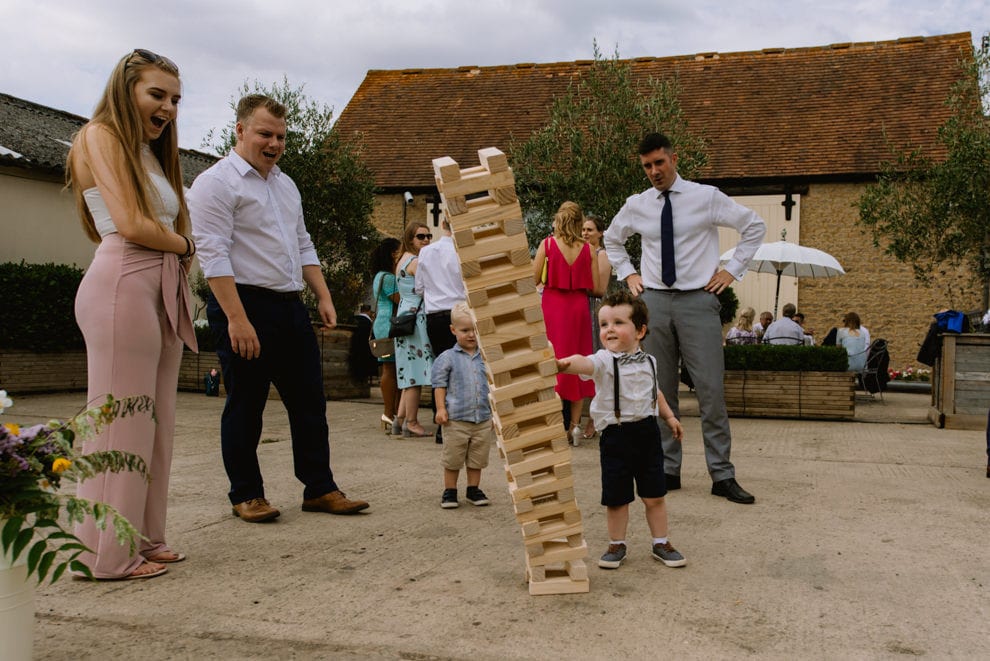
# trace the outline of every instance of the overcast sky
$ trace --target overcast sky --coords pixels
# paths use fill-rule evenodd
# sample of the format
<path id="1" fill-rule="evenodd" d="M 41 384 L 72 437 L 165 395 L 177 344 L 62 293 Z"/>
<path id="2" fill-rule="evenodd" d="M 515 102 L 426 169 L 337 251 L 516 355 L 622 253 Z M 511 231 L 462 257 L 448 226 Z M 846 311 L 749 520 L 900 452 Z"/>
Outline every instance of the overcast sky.
<path id="1" fill-rule="evenodd" d="M 0 0 L 0 92 L 88 117 L 117 59 L 138 46 L 169 56 L 180 66 L 184 91 L 179 116 L 180 146 L 199 149 L 209 129 L 223 127 L 231 120 L 230 99 L 246 80 L 270 84 L 287 76 L 293 87 L 304 84 L 307 95 L 342 111 L 369 69 L 431 68 L 591 59 L 594 39 L 606 55 L 618 48 L 621 57 L 663 56 L 825 45 L 840 42 L 866 42 L 971 31 L 975 44 L 990 28 L 990 1 L 981 0 L 585 0 L 173 0 L 152 3 L 139 0 Z"/>

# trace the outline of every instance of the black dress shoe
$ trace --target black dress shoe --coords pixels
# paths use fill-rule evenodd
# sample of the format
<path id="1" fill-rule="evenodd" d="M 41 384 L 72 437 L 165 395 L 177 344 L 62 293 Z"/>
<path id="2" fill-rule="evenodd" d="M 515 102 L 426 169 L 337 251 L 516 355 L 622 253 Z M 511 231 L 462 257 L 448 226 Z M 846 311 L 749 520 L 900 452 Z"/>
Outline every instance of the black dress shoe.
<path id="1" fill-rule="evenodd" d="M 724 497 L 733 502 L 744 504 L 751 504 L 755 502 L 755 497 L 744 490 L 737 482 L 734 478 L 728 478 L 713 483 L 711 491 L 712 495 Z"/>
<path id="2" fill-rule="evenodd" d="M 665 479 L 666 487 L 667 491 L 679 490 L 681 487 L 680 475 L 665 474 Z"/>

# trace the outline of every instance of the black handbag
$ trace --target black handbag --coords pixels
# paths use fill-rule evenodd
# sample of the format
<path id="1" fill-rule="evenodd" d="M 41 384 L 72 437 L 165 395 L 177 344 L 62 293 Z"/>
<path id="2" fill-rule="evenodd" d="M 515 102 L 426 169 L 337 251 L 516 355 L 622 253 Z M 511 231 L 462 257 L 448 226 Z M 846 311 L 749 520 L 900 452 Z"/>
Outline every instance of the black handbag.
<path id="1" fill-rule="evenodd" d="M 404 337 L 414 333 L 419 306 L 414 309 L 391 317 L 389 335 L 390 338 Z"/>

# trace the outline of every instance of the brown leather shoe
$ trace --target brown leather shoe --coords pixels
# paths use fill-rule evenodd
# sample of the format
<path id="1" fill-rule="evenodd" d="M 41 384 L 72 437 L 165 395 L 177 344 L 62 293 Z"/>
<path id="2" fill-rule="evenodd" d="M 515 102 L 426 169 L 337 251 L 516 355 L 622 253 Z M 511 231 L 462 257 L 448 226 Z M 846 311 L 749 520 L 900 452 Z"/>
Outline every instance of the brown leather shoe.
<path id="1" fill-rule="evenodd" d="M 237 504 L 232 507 L 233 514 L 248 522 L 263 522 L 275 519 L 280 515 L 280 511 L 270 505 L 265 498 L 254 498 Z"/>
<path id="2" fill-rule="evenodd" d="M 346 498 L 345 494 L 338 490 L 323 495 L 317 498 L 303 500 L 302 511 L 317 512 L 322 512 L 334 514 L 354 514 L 369 507 L 368 502 L 357 500 L 350 500 Z"/>

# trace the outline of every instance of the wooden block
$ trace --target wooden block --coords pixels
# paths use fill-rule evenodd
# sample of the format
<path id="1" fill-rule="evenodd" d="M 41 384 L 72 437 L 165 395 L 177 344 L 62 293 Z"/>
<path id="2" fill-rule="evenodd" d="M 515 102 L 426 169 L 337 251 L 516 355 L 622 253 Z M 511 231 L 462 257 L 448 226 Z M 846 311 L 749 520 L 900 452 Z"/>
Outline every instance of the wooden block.
<path id="1" fill-rule="evenodd" d="M 558 400 L 537 402 L 523 407 L 519 407 L 510 414 L 501 415 L 493 410 L 493 417 L 497 417 L 496 423 L 507 437 L 512 437 L 514 431 L 513 427 L 517 430 L 531 421 L 535 421 L 539 424 L 551 424 L 553 420 L 562 421 L 561 406 Z"/>
<path id="2" fill-rule="evenodd" d="M 579 515 L 576 522 L 570 524 L 563 521 L 557 520 L 538 526 L 531 522 L 524 524 L 533 534 L 528 535 L 524 534 L 523 543 L 528 547 L 534 544 L 542 544 L 560 538 L 583 535 L 583 529 Z"/>
<path id="3" fill-rule="evenodd" d="M 517 378 L 512 380 L 508 385 L 490 388 L 494 400 L 499 403 L 545 390 L 548 388 L 553 389 L 556 385 L 556 376 L 542 376 L 538 372 L 534 372 L 526 376 L 521 375 Z"/>
<path id="4" fill-rule="evenodd" d="M 509 482 L 510 496 L 514 503 L 537 499 L 545 495 L 561 492 L 566 489 L 572 489 L 574 484 L 572 474 L 557 476 L 553 473 L 541 472 L 530 473 L 514 476 L 506 469 L 507 478 Z M 550 468 L 565 467 L 568 472 L 572 470 L 571 463 L 567 462 Z"/>
<path id="5" fill-rule="evenodd" d="M 444 181 L 442 191 L 447 197 L 468 196 L 505 187 L 514 187 L 514 177 L 512 171 L 508 169 L 495 173 L 490 173 L 482 167 L 461 169 L 459 179 L 452 181 Z"/>
<path id="6" fill-rule="evenodd" d="M 555 402 L 559 401 L 553 386 L 539 391 L 527 393 L 511 399 L 495 401 L 495 410 L 502 416 L 507 416 L 512 414 L 516 409 L 525 407 L 537 402 L 550 401 Z"/>
<path id="7" fill-rule="evenodd" d="M 467 212 L 469 208 L 465 196 L 453 196 L 441 194 L 441 201 L 449 223 L 451 218 Z"/>
<path id="8" fill-rule="evenodd" d="M 487 256 L 507 255 L 513 264 L 518 265 L 520 251 L 524 251 L 526 255 L 523 265 L 532 263 L 526 238 L 524 234 L 517 234 L 509 237 L 499 232 L 486 235 L 475 234 L 471 244 L 456 243 L 458 257 L 462 262 L 480 259 Z"/>
<path id="9" fill-rule="evenodd" d="M 497 317 L 492 320 L 496 325 L 494 332 L 490 332 L 491 326 L 487 325 L 483 330 L 479 324 L 478 330 L 481 336 L 479 340 L 487 347 L 511 344 L 512 350 L 518 347 L 518 342 L 523 341 L 532 351 L 550 347 L 546 338 L 545 329 L 542 319 L 535 322 L 528 322 L 522 314 L 501 317 Z M 504 352 L 500 356 L 491 358 L 491 360 L 502 360 Z M 486 355 L 486 360 L 490 359 Z"/>
<path id="10" fill-rule="evenodd" d="M 514 186 L 509 186 L 495 189 L 490 192 L 491 197 L 500 205 L 508 205 L 518 200 Z"/>
<path id="11" fill-rule="evenodd" d="M 516 296 L 525 296 L 536 292 L 536 284 L 531 273 L 526 277 L 497 284 L 484 288 L 478 288 L 467 290 L 467 299 L 472 308 L 480 307 L 487 304 L 490 299 L 505 296 L 510 298 Z"/>
<path id="12" fill-rule="evenodd" d="M 571 459 L 571 454 L 568 447 L 565 445 L 563 450 L 557 451 L 549 448 L 526 454 L 523 461 L 508 464 L 508 468 L 514 479 L 520 478 L 525 474 L 535 473 L 553 466 L 564 463 L 569 463 Z"/>
<path id="13" fill-rule="evenodd" d="M 510 282 L 525 279 L 533 280 L 533 273 L 531 261 L 524 264 L 516 264 L 511 261 L 511 256 L 500 255 L 494 258 L 490 257 L 461 263 L 462 275 L 465 281 L 465 287 L 467 291 L 488 288 Z"/>
<path id="14" fill-rule="evenodd" d="M 439 183 L 443 184 L 460 180 L 460 168 L 457 162 L 448 156 L 439 158 L 433 159 L 432 163 L 435 175 Z"/>
<path id="15" fill-rule="evenodd" d="M 517 519 L 521 524 L 544 519 L 565 513 L 573 510 L 579 513 L 572 489 L 562 491 L 564 499 L 548 496 L 543 500 L 535 502 L 531 500 L 516 503 L 517 509 L 516 513 Z M 525 507 L 523 512 L 518 511 L 518 506 Z M 531 510 L 526 503 L 532 504 Z"/>
<path id="16" fill-rule="evenodd" d="M 450 219 L 452 232 L 460 232 L 478 227 L 501 224 L 505 227 L 510 226 L 514 228 L 518 226 L 524 229 L 522 209 L 518 202 L 502 205 L 489 196 L 484 196 L 465 201 L 465 209 L 455 217 Z M 509 231 L 504 229 L 505 233 L 509 235 Z"/>
<path id="17" fill-rule="evenodd" d="M 479 161 L 482 167 L 492 173 L 500 172 L 508 169 L 508 161 L 507 157 L 502 151 L 495 147 L 491 147 L 478 150 Z"/>
<path id="18" fill-rule="evenodd" d="M 590 580 L 584 580 L 582 581 L 572 580 L 567 576 L 554 575 L 545 577 L 543 581 L 529 581 L 529 594 L 535 596 L 561 594 L 573 594 L 590 592 Z"/>
<path id="19" fill-rule="evenodd" d="M 561 563 L 574 560 L 580 560 L 588 556 L 588 548 L 585 542 L 581 540 L 580 544 L 572 546 L 568 541 L 564 540 L 563 541 L 553 540 L 542 545 L 542 553 L 534 556 L 527 554 L 526 558 L 527 566 L 537 566 Z"/>
<path id="20" fill-rule="evenodd" d="M 489 372 L 493 374 L 509 373 L 514 370 L 523 369 L 527 367 L 534 367 L 543 375 L 557 374 L 556 361 L 553 351 L 549 346 L 543 349 L 535 351 L 527 345 L 518 347 L 509 342 L 501 345 L 502 352 L 499 360 L 491 360 L 486 363 Z"/>

